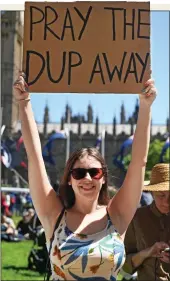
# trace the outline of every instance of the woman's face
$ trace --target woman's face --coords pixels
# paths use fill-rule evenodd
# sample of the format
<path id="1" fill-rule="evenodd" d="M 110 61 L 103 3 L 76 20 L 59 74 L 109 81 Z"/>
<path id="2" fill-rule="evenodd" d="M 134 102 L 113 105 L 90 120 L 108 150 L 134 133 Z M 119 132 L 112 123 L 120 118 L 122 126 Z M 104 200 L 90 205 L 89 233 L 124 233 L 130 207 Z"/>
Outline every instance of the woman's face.
<path id="1" fill-rule="evenodd" d="M 157 209 L 163 214 L 168 214 L 166 213 L 170 212 L 170 192 L 168 191 L 159 191 L 161 192 L 156 191 L 158 192 L 153 192 L 153 195 Z"/>
<path id="2" fill-rule="evenodd" d="M 94 200 L 98 199 L 99 194 L 102 187 L 102 184 L 106 183 L 103 175 L 100 179 L 95 179 L 91 177 L 89 173 L 87 172 L 83 178 L 79 179 L 77 179 L 73 178 L 73 175 L 71 173 L 70 181 L 68 182 L 72 187 L 74 191 L 76 199 L 77 200 L 78 199 L 94 201 Z M 73 167 L 73 169 L 78 168 L 83 168 L 87 169 L 94 168 L 102 168 L 102 166 L 100 162 L 93 157 L 88 155 L 87 155 L 82 158 L 76 161 Z"/>

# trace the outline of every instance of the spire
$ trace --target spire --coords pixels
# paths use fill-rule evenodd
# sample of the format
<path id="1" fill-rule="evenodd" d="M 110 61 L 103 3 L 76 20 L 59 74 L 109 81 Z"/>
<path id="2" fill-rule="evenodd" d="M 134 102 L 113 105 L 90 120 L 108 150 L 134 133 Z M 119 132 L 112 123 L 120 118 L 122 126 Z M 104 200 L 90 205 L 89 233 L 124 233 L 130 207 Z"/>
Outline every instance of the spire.
<path id="1" fill-rule="evenodd" d="M 62 115 L 61 120 L 60 126 L 61 130 L 64 130 L 64 117 Z"/>
<path id="2" fill-rule="evenodd" d="M 125 111 L 124 104 L 122 101 L 121 109 L 120 118 L 120 122 L 121 124 L 125 124 L 126 122 Z"/>
<path id="3" fill-rule="evenodd" d="M 116 116 L 114 116 L 113 121 L 113 136 L 116 136 L 116 125 L 117 123 Z"/>
<path id="4" fill-rule="evenodd" d="M 96 124 L 95 129 L 95 133 L 97 137 L 99 134 L 99 119 L 97 115 L 96 119 L 96 123 L 95 121 Z"/>
<path id="5" fill-rule="evenodd" d="M 131 128 L 130 126 L 131 132 L 130 130 L 130 135 L 133 135 L 134 133 L 134 122 L 133 117 L 130 118 L 130 122 Z"/>
<path id="6" fill-rule="evenodd" d="M 139 104 L 138 99 L 136 99 L 136 103 L 135 108 L 133 115 L 133 118 L 136 125 L 138 117 L 139 108 Z"/>
<path id="7" fill-rule="evenodd" d="M 81 136 L 81 130 L 82 118 L 80 114 L 78 116 L 78 136 Z"/>
<path id="8" fill-rule="evenodd" d="M 72 113 L 71 107 L 69 106 L 68 102 L 67 102 L 65 110 L 65 122 L 67 123 L 71 123 L 71 119 Z"/>
<path id="9" fill-rule="evenodd" d="M 44 119 L 43 121 L 44 125 L 43 132 L 45 139 L 47 135 L 47 126 L 49 122 L 49 108 L 46 100 L 46 105 L 44 111 Z"/>
<path id="10" fill-rule="evenodd" d="M 91 105 L 89 101 L 89 103 L 87 113 L 87 123 L 93 123 L 93 110 Z"/>

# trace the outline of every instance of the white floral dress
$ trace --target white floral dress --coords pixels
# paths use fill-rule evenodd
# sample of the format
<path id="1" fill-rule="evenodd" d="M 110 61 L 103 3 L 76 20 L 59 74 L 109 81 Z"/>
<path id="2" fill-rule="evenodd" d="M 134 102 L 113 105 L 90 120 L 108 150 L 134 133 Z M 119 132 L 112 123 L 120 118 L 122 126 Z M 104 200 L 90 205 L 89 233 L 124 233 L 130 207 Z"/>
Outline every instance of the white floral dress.
<path id="1" fill-rule="evenodd" d="M 123 241 L 118 233 L 115 229 L 108 215 L 108 220 L 106 228 L 103 230 L 94 234 L 88 235 L 80 234 L 76 234 L 69 230 L 66 224 L 66 210 L 58 227 L 54 233 L 54 238 L 52 244 L 50 257 L 52 272 L 52 276 L 53 280 L 73 280 L 84 281 L 82 280 L 91 281 L 101 281 L 108 280 L 115 281 L 118 273 L 123 264 L 125 260 L 125 250 Z M 47 243 L 47 247 L 49 250 L 49 243 Z"/>

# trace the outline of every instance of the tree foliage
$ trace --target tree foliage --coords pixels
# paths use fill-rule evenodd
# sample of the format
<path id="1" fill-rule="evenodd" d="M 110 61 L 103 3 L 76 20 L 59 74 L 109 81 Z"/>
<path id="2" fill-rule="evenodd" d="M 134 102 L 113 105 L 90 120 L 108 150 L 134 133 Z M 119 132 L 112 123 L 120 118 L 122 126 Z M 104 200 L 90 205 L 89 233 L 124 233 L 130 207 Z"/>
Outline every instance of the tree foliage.
<path id="1" fill-rule="evenodd" d="M 160 162 L 160 157 L 162 150 L 163 147 L 165 143 L 164 141 L 161 141 L 157 139 L 154 140 L 154 141 L 150 143 L 148 155 L 146 169 L 145 180 L 149 180 L 150 178 L 150 174 L 153 166 Z M 169 163 L 170 161 L 170 149 L 168 148 L 163 158 L 164 163 Z M 131 160 L 131 154 L 127 154 L 124 158 L 124 164 L 126 169 L 127 169 L 129 164 Z"/>

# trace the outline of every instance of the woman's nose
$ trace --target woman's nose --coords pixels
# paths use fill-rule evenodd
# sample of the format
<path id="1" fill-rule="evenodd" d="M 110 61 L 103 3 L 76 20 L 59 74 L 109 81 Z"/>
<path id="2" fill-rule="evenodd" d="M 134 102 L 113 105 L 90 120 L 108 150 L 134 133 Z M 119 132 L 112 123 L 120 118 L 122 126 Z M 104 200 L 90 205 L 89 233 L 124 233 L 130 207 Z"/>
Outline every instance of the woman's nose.
<path id="1" fill-rule="evenodd" d="M 87 172 L 84 178 L 91 180 L 92 180 L 91 176 L 90 176 L 89 172 Z"/>

